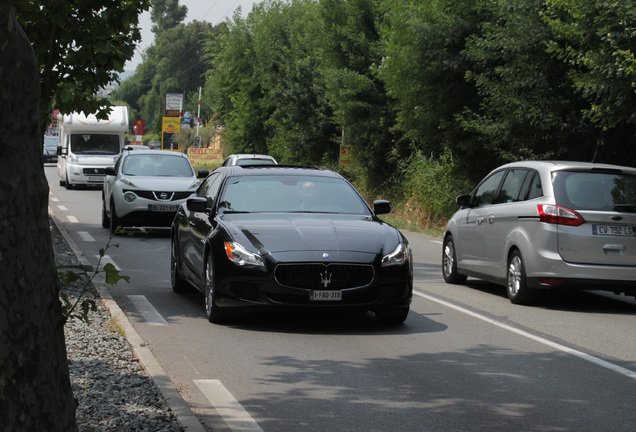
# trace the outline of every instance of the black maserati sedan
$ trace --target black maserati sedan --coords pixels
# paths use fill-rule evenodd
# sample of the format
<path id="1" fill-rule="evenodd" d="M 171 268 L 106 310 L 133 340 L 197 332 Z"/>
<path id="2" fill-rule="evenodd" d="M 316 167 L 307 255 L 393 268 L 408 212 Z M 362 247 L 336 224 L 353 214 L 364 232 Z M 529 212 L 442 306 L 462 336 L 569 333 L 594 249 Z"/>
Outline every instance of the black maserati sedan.
<path id="1" fill-rule="evenodd" d="M 171 227 L 171 282 L 174 291 L 179 292 L 194 287 L 204 294 L 206 315 L 211 323 L 223 323 L 233 309 L 300 310 L 339 310 L 372 311 L 380 322 L 400 324 L 406 320 L 412 298 L 413 270 L 412 254 L 406 238 L 395 228 L 377 217 L 391 211 L 390 201 L 378 200 L 370 207 L 354 187 L 340 175 L 332 171 L 314 168 L 270 165 L 220 167 L 212 171 L 193 195 L 180 206 Z"/>

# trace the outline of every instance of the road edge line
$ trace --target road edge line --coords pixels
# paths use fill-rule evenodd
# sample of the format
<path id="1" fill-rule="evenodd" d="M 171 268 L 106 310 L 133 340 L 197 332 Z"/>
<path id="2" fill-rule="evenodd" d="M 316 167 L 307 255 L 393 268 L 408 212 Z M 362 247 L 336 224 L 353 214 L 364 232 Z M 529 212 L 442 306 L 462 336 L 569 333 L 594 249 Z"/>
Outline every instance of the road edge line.
<path id="1" fill-rule="evenodd" d="M 499 321 L 469 310 L 465 308 L 427 294 L 414 290 L 413 294 L 447 307 L 503 329 L 547 346 L 574 356 L 636 380 L 636 372 L 630 370 L 586 353 L 573 349 L 561 344 L 554 342 L 542 337 L 534 335 L 530 333 Z"/>

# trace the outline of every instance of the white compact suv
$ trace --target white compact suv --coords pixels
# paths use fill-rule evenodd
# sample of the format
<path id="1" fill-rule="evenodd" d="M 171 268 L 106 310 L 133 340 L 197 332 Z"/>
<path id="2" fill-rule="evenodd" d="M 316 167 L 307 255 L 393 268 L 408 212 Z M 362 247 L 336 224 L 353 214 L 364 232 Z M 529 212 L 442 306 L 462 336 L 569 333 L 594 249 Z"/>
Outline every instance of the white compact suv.
<path id="1" fill-rule="evenodd" d="M 126 149 L 113 167 L 106 168 L 102 194 L 102 226 L 115 232 L 120 225 L 124 229 L 135 228 L 139 229 L 163 227 L 169 228 L 180 204 L 193 194 L 200 183 L 197 177 L 204 177 L 208 176 L 208 170 L 200 170 L 196 176 L 188 157 L 183 153 L 165 150 Z"/>
<path id="2" fill-rule="evenodd" d="M 564 288 L 603 290 L 636 295 L 636 168 L 591 163 L 552 161 L 529 161 L 506 164 L 491 172 L 470 194 L 456 197 L 460 208 L 449 221 L 444 234 L 442 263 L 443 277 L 447 283 L 462 284 L 468 276 L 490 281 L 506 286 L 509 299 L 516 304 L 531 303 L 537 289 Z"/>

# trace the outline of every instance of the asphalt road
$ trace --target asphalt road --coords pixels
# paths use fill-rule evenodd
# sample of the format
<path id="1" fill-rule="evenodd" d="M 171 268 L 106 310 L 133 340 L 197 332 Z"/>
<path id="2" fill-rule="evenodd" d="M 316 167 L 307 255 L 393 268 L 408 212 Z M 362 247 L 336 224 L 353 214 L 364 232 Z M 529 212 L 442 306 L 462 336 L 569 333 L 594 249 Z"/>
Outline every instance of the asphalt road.
<path id="1" fill-rule="evenodd" d="M 328 315 L 304 316 L 299 314 L 239 316 L 227 325 L 212 325 L 205 318 L 203 297 L 197 293 L 176 294 L 170 289 L 169 258 L 170 238 L 163 234 L 128 234 L 116 237 L 117 246 L 107 250 L 108 259 L 131 279 L 108 289 L 189 405 L 209 430 L 219 431 L 513 431 L 636 431 L 636 304 L 632 298 L 584 292 L 546 294 L 534 308 L 510 304 L 502 287 L 470 279 L 465 286 L 446 285 L 440 276 L 441 240 L 406 232 L 414 252 L 416 279 L 412 310 L 403 326 L 389 327 L 378 324 L 372 314 L 348 316 Z M 108 242 L 109 230 L 101 228 L 101 190 L 85 189 L 66 190 L 59 186 L 54 165 L 44 167 L 51 188 L 50 207 L 90 262 L 96 264 L 99 251 Z"/>

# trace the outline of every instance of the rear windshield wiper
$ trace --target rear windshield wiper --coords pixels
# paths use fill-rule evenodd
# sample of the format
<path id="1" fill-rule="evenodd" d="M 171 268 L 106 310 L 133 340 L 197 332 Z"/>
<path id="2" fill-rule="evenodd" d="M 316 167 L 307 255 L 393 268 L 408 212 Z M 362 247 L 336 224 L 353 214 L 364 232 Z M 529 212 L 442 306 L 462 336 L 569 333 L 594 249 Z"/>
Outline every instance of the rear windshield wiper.
<path id="1" fill-rule="evenodd" d="M 615 203 L 614 208 L 615 211 L 632 213 L 636 213 L 636 205 L 626 204 L 616 204 Z"/>

